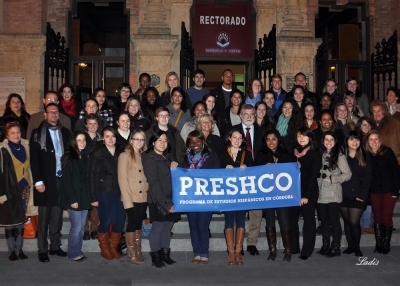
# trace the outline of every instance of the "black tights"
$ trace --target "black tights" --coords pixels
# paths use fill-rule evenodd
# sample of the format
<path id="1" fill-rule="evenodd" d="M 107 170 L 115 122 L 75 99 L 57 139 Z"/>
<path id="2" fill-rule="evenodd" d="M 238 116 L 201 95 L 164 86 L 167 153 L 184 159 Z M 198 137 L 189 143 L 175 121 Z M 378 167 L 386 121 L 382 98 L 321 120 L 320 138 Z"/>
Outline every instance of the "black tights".
<path id="1" fill-rule="evenodd" d="M 348 244 L 348 248 L 352 250 L 359 250 L 360 248 L 361 231 L 360 220 L 363 213 L 363 209 L 355 208 L 340 207 L 340 212 L 342 217 L 344 221 L 344 228 L 346 237 Z"/>

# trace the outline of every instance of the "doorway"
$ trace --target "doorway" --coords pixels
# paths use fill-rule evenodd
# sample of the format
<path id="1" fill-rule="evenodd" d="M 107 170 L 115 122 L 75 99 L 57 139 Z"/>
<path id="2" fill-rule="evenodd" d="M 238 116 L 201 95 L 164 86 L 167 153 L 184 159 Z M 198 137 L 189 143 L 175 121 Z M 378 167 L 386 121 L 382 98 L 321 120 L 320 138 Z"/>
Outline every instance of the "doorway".
<path id="1" fill-rule="evenodd" d="M 248 62 L 226 62 L 204 61 L 197 61 L 197 68 L 201 69 L 205 72 L 206 80 L 205 84 L 205 88 L 211 91 L 212 90 L 221 85 L 222 79 L 221 81 L 222 72 L 226 69 L 232 70 L 234 76 L 234 80 L 233 85 L 245 94 L 246 84 L 248 81 L 247 71 L 249 66 Z"/>
<path id="2" fill-rule="evenodd" d="M 129 74 L 129 49 L 130 45 L 129 34 L 129 13 L 125 8 L 125 1 L 113 2 L 109 1 L 107 2 L 101 1 L 85 2 L 80 0 L 76 0 L 73 9 L 70 13 L 70 51 L 71 55 L 70 66 L 70 74 L 71 84 L 75 87 L 77 91 L 84 90 L 84 95 L 77 94 L 77 97 L 83 100 L 90 96 L 96 88 L 103 88 L 107 96 L 115 96 L 118 88 L 123 82 L 128 82 Z"/>

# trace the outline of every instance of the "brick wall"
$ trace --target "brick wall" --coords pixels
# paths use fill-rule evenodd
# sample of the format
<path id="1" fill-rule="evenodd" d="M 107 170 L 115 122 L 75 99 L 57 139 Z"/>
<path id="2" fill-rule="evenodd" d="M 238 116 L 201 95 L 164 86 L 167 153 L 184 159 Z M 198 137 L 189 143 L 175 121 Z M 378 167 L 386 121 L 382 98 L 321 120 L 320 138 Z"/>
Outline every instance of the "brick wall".
<path id="1" fill-rule="evenodd" d="M 1 32 L 8 34 L 35 34 L 44 33 L 45 29 L 45 24 L 43 15 L 44 7 L 43 3 L 46 4 L 47 0 L 39 1 L 41 0 L 3 0 L 3 31 Z"/>
<path id="2" fill-rule="evenodd" d="M 71 2 L 74 0 L 45 0 L 47 3 L 47 9 L 46 22 L 50 22 L 51 26 L 57 34 L 58 32 L 67 39 L 68 31 L 68 12 L 71 8 Z"/>

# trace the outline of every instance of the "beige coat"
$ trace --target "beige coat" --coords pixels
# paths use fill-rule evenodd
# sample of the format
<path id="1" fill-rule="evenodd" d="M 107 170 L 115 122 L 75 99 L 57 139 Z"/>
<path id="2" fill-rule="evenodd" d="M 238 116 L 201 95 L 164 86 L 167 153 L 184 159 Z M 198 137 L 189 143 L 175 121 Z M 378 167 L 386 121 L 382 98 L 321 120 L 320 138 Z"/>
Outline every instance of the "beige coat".
<path id="1" fill-rule="evenodd" d="M 132 160 L 131 155 L 129 150 L 125 150 L 124 152 L 120 154 L 118 161 L 118 182 L 120 187 L 121 193 L 121 199 L 124 205 L 124 209 L 133 208 L 133 202 L 140 203 L 147 202 L 147 193 L 149 186 L 143 170 L 141 155 L 139 153 L 135 153 L 135 161 Z"/>
<path id="2" fill-rule="evenodd" d="M 28 182 L 30 186 L 30 193 L 27 208 L 25 215 L 28 216 L 37 216 L 38 214 L 38 207 L 34 206 L 33 197 L 33 191 L 34 185 L 32 181 L 32 176 L 31 170 L 29 167 L 29 175 L 31 179 L 30 183 Z M 24 139 L 21 139 L 21 143 L 24 147 L 26 151 L 27 156 L 27 160 L 30 161 L 30 156 L 29 149 L 30 151 L 29 145 L 29 141 Z M 7 149 L 10 154 L 12 154 L 12 152 L 8 144 L 8 139 L 5 139 L 0 145 Z"/>

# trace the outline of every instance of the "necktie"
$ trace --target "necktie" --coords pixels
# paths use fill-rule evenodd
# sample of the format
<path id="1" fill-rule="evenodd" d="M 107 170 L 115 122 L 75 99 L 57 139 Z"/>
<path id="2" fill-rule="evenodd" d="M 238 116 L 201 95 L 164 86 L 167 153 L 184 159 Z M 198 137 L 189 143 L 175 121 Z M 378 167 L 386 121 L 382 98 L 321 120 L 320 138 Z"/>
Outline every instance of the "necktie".
<path id="1" fill-rule="evenodd" d="M 59 131 L 56 131 L 53 133 L 54 137 L 54 144 L 56 160 L 56 176 L 58 177 L 62 177 L 61 162 L 62 151 L 57 132 Z"/>
<path id="2" fill-rule="evenodd" d="M 246 150 L 250 152 L 251 154 L 252 152 L 252 144 L 251 139 L 250 132 L 249 132 L 251 128 L 247 127 L 246 130 L 245 143 L 246 141 Z"/>

